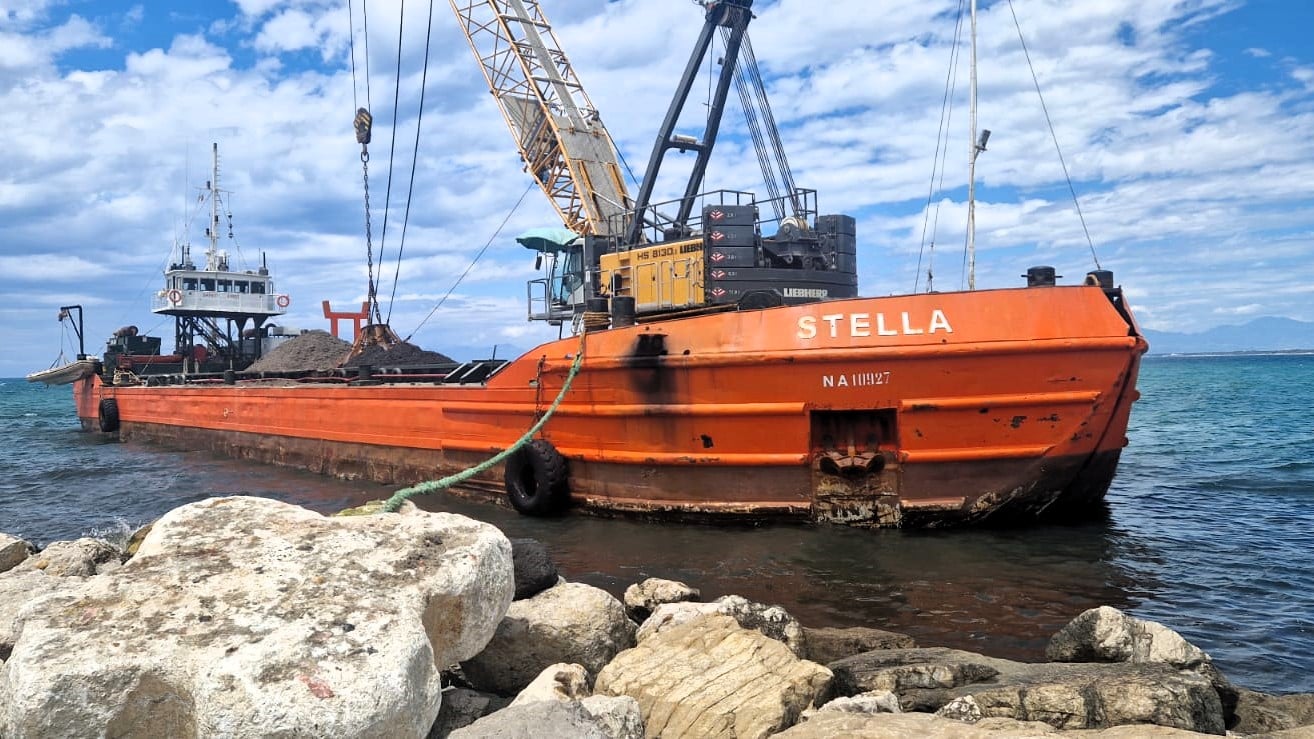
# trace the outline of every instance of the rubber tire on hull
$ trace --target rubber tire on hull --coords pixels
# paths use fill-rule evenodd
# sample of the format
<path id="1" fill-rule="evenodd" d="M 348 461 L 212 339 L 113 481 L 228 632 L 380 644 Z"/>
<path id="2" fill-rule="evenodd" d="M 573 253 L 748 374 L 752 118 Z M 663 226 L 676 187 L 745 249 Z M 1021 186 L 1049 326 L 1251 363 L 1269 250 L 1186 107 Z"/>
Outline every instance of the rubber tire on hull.
<path id="1" fill-rule="evenodd" d="M 117 401 L 113 398 L 105 398 L 100 401 L 98 410 L 99 420 L 99 427 L 102 432 L 109 433 L 117 431 L 120 426 L 119 410 L 117 405 Z"/>
<path id="2" fill-rule="evenodd" d="M 505 479 L 506 489 L 512 506 L 520 513 L 532 516 L 547 516 L 557 514 L 564 510 L 569 501 L 567 460 L 548 442 L 537 438 L 518 450 L 506 460 Z"/>

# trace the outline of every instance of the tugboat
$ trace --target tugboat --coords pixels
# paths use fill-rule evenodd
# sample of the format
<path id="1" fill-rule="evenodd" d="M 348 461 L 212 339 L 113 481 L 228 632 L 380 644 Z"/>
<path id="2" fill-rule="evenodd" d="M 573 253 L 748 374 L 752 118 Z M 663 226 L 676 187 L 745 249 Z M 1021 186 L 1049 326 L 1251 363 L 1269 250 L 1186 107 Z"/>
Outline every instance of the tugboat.
<path id="1" fill-rule="evenodd" d="M 169 375 L 205 375 L 246 369 L 270 348 L 268 320 L 286 313 L 291 297 L 277 292 L 263 253 L 258 270 L 233 270 L 229 253 L 218 248 L 223 217 L 228 221 L 228 236 L 232 239 L 231 212 L 224 213 L 224 193 L 220 188 L 218 143 L 212 144 L 212 173 L 201 199 L 208 204 L 207 245 L 202 266 L 194 264 L 190 242 L 185 239 L 176 246 L 176 258 L 164 273 L 164 286 L 152 296 L 152 313 L 174 317 L 174 353 L 161 354 L 161 338 L 140 335 L 136 326 L 122 327 L 108 340 L 102 362 L 107 371 L 119 375 L 115 384 L 132 384 L 135 378 Z"/>

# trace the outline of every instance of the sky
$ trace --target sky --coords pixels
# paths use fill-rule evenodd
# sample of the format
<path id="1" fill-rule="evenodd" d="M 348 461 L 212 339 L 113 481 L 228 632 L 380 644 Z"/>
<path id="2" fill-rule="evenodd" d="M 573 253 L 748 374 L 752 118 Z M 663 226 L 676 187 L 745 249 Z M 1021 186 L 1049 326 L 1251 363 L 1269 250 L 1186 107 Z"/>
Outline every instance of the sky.
<path id="1" fill-rule="evenodd" d="M 220 241 L 237 268 L 255 268 L 263 256 L 291 305 L 283 325 L 328 329 L 320 302 L 350 310 L 364 300 L 371 260 L 385 311 L 399 336 L 461 359 L 527 350 L 558 331 L 526 320 L 526 281 L 535 276 L 533 256 L 513 236 L 561 220 L 528 176 L 448 2 L 349 0 L 246 0 L 183 4 L 105 0 L 0 0 L 0 273 L 0 376 L 20 376 L 76 354 L 76 339 L 55 317 L 61 305 L 83 306 L 87 352 L 97 354 L 116 327 L 132 324 L 171 343 L 172 322 L 148 309 L 177 244 L 206 247 L 195 200 L 210 177 L 210 146 L 220 146 L 220 185 L 233 227 Z M 1282 0 L 978 0 L 979 125 L 993 134 L 977 161 L 976 286 L 1018 287 L 1028 266 L 1050 265 L 1072 283 L 1098 264 L 1112 271 L 1145 328 L 1192 333 L 1268 315 L 1314 322 L 1314 45 L 1314 2 Z M 956 32 L 960 0 L 758 0 L 749 31 L 797 184 L 817 190 L 821 212 L 849 213 L 858 219 L 861 294 L 903 294 L 925 289 L 928 269 L 939 291 L 964 288 L 968 144 L 966 32 Z M 540 0 L 561 43 L 626 162 L 640 176 L 703 19 L 701 7 L 683 0 Z M 766 192 L 734 94 L 707 177 L 707 187 Z M 351 120 L 363 105 L 375 116 L 369 163 L 369 243 L 362 164 Z M 656 197 L 673 198 L 690 158 L 674 155 L 666 163 Z M 680 130 L 697 134 L 707 88 L 699 81 Z M 953 82 L 945 125 L 946 80 Z"/>

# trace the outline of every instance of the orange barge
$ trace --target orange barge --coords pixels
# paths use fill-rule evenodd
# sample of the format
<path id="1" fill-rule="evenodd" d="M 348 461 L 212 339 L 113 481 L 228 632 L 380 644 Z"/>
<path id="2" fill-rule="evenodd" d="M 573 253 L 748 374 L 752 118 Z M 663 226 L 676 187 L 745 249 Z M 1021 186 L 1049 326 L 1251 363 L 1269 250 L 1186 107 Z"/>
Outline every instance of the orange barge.
<path id="1" fill-rule="evenodd" d="M 1141 356 L 1147 347 L 1118 289 L 1082 284 L 843 300 L 673 319 L 588 333 L 581 370 L 541 437 L 566 460 L 562 505 L 655 514 L 778 516 L 876 526 L 930 526 L 1082 516 L 1098 511 L 1122 450 Z M 176 444 L 341 476 L 406 484 L 466 468 L 507 447 L 545 411 L 562 386 L 581 341 L 572 337 L 540 346 L 475 383 L 394 381 L 377 374 L 368 384 L 235 380 L 233 384 L 107 386 L 94 374 L 74 385 L 79 417 L 87 428 L 115 428 L 122 438 Z M 504 471 L 496 468 L 466 485 L 466 492 L 500 491 Z"/>

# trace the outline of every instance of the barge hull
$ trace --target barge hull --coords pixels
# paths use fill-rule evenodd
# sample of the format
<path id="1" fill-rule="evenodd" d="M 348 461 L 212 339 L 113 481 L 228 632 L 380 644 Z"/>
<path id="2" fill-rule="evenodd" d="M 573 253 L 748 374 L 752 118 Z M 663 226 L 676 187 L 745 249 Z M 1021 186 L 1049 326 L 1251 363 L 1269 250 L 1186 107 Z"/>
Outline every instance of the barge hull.
<path id="1" fill-rule="evenodd" d="M 563 402 L 540 435 L 568 460 L 570 502 L 594 510 L 676 517 L 787 517 L 870 526 L 934 526 L 1081 516 L 1098 512 L 1123 448 L 1140 358 L 1147 347 L 1116 290 L 1074 286 L 848 300 L 664 321 L 588 334 L 583 341 L 585 360 Z M 120 437 L 399 485 L 440 477 L 469 467 L 510 446 L 550 405 L 565 381 L 581 340 L 566 339 L 534 349 L 478 385 L 399 383 L 362 385 L 246 379 L 227 385 L 106 386 L 97 375 L 75 385 L 80 418 L 94 429 L 101 403 L 113 399 Z M 466 488 L 465 494 L 501 497 L 502 470 L 494 467 Z"/>

